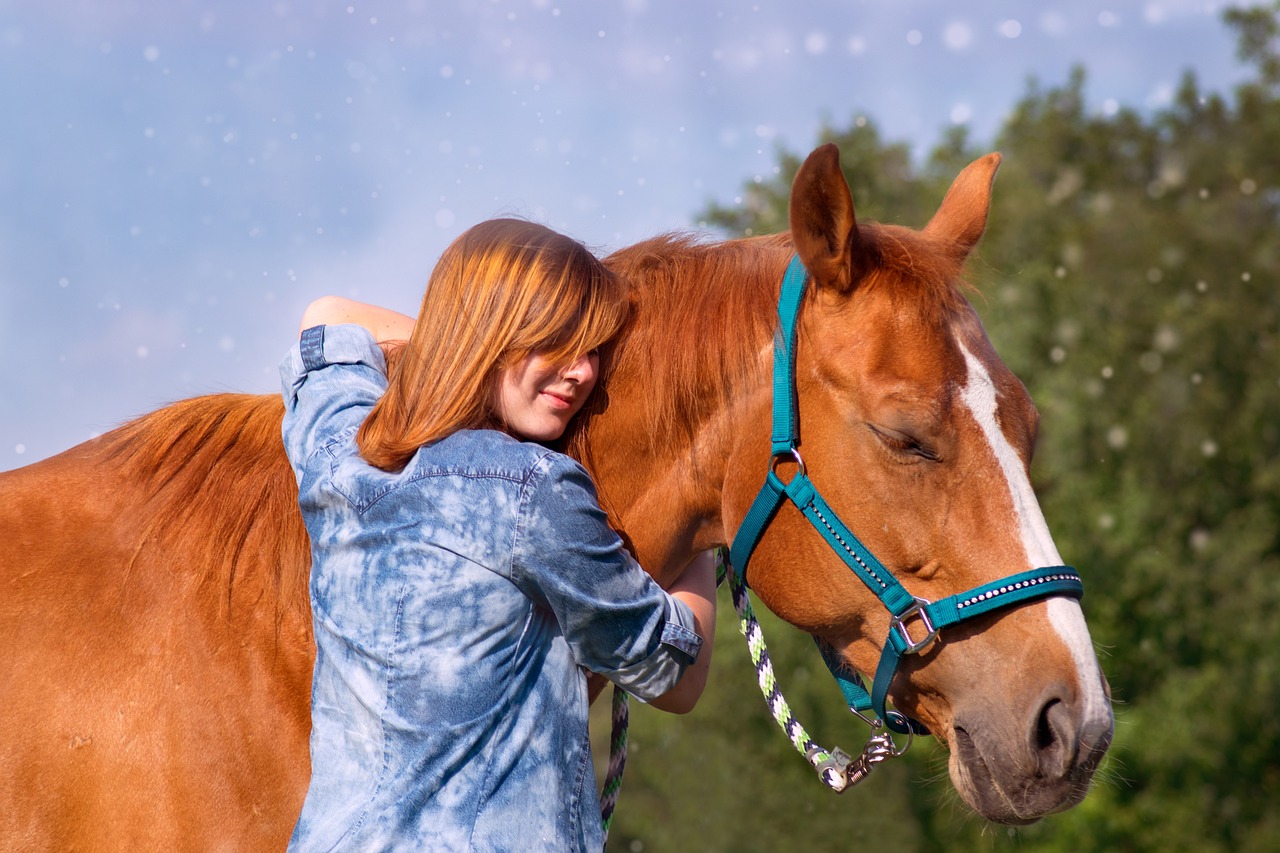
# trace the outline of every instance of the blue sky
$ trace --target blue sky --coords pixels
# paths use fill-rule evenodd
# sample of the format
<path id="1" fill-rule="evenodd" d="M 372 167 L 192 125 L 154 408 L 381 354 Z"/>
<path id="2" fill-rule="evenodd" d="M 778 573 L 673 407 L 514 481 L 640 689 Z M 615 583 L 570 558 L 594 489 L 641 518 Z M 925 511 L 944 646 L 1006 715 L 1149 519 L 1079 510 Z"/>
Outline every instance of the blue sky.
<path id="1" fill-rule="evenodd" d="M 1226 92 L 1245 75 L 1220 17 L 1224 3 L 1199 0 L 1016 2 L 1012 0 L 763 0 L 759 2 L 488 0 L 366 2 L 317 0 L 0 0 L 0 346 L 9 366 L 0 375 L 0 470 L 34 462 L 172 400 L 217 391 L 275 392 L 277 366 L 308 300 L 323 293 L 342 293 L 415 313 L 428 273 L 443 247 L 470 224 L 497 215 L 521 215 L 561 228 L 603 253 L 666 230 L 691 228 L 709 200 L 731 203 L 745 182 L 772 175 L 779 147 L 806 152 L 824 121 L 840 127 L 865 114 L 890 138 L 927 150 L 952 123 L 967 124 L 977 140 L 991 140 L 1030 79 L 1061 85 L 1074 64 L 1086 66 L 1091 110 L 1154 109 L 1167 103 L 1184 70 L 1194 70 L 1203 88 Z"/>

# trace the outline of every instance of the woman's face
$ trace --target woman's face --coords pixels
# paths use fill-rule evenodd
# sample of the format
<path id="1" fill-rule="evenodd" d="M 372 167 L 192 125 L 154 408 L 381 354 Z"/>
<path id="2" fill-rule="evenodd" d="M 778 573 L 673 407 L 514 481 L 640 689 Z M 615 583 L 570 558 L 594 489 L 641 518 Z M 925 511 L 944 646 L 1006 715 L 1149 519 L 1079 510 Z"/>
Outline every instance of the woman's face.
<path id="1" fill-rule="evenodd" d="M 598 368 L 598 353 L 592 351 L 567 364 L 553 364 L 536 352 L 501 371 L 498 378 L 497 397 L 498 412 L 510 433 L 520 439 L 537 442 L 553 441 L 562 435 L 571 419 L 583 406 L 595 385 Z"/>

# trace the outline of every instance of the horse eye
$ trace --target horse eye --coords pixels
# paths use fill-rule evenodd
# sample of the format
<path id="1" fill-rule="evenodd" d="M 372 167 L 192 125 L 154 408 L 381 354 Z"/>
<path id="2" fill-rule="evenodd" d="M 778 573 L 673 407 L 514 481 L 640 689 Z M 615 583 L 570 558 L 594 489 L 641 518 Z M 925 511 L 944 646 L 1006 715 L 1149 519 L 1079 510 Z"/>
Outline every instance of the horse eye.
<path id="1" fill-rule="evenodd" d="M 888 449 L 898 454 L 912 456 L 931 461 L 938 461 L 940 457 L 933 450 L 907 434 L 869 424 L 869 428 Z"/>

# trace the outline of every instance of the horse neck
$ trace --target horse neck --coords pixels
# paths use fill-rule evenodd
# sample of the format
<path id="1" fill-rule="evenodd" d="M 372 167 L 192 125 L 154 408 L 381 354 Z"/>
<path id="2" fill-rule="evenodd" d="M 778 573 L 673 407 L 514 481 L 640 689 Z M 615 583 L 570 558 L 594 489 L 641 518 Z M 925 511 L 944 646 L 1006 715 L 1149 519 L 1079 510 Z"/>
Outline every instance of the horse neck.
<path id="1" fill-rule="evenodd" d="M 780 236 L 706 244 L 679 237 L 662 237 L 623 250 L 607 259 L 611 268 L 630 279 L 633 289 L 633 319 L 612 352 L 610 374 L 569 448 L 593 473 L 604 509 L 642 565 L 661 580 L 675 577 L 696 551 L 727 542 L 720 509 L 728 459 L 740 435 L 754 425 L 742 422 L 747 403 L 767 388 L 767 371 L 776 321 L 776 290 L 792 251 L 788 238 Z"/>

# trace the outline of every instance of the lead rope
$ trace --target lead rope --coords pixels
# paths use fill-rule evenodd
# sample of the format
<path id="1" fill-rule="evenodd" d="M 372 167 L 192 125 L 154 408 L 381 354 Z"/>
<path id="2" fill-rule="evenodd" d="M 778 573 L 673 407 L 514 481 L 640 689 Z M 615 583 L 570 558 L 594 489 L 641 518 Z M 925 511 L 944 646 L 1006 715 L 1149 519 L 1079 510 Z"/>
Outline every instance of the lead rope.
<path id="1" fill-rule="evenodd" d="M 628 695 L 616 683 L 613 687 L 611 714 L 610 756 L 604 785 L 602 791 L 600 805 L 603 840 L 602 847 L 606 845 L 621 785 L 625 767 L 628 737 L 629 712 L 628 707 Z"/>
<path id="2" fill-rule="evenodd" d="M 822 782 L 839 794 L 864 780 L 879 763 L 904 753 L 911 744 L 910 737 L 900 750 L 880 720 L 871 720 L 854 710 L 854 714 L 872 727 L 872 733 L 860 755 L 854 759 L 837 747 L 828 750 L 817 744 L 793 715 L 789 705 L 779 689 L 760 626 L 754 614 L 745 585 L 729 567 L 726 549 L 720 547 L 717 551 L 717 585 L 727 577 L 741 633 L 746 639 L 749 653 L 757 674 L 757 681 L 772 716 L 795 748 L 818 774 Z"/>

